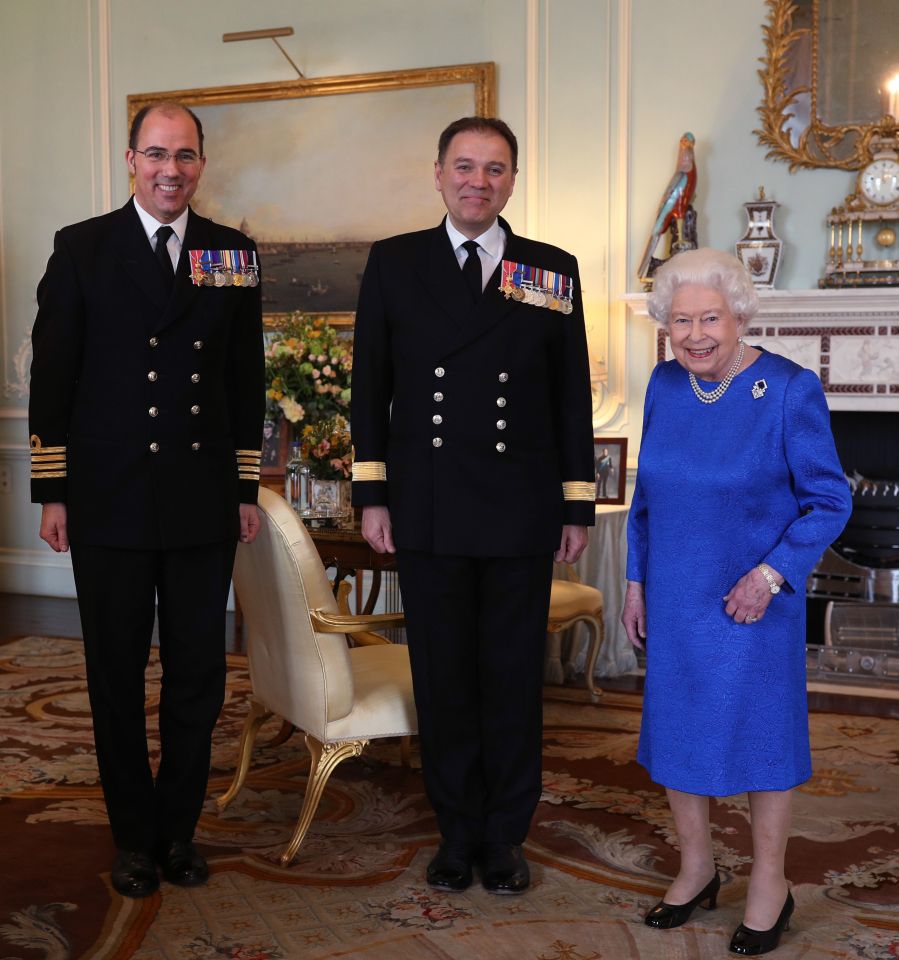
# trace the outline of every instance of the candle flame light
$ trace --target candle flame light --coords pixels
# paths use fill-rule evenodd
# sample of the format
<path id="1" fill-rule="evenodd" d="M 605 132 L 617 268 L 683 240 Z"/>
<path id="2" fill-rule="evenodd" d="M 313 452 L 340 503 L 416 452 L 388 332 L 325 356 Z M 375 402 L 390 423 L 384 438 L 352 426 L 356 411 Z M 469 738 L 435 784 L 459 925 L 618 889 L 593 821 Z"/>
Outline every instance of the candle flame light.
<path id="1" fill-rule="evenodd" d="M 899 119 L 899 72 L 895 72 L 886 82 L 885 87 L 888 99 L 888 107 L 887 112 L 895 119 Z"/>

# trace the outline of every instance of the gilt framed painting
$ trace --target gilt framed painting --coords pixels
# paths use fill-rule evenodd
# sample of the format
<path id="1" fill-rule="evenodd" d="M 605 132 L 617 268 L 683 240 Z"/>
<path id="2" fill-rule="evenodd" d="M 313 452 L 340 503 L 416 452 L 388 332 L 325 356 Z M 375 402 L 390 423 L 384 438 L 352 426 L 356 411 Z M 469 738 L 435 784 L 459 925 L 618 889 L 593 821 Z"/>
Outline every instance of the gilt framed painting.
<path id="1" fill-rule="evenodd" d="M 444 126 L 462 116 L 495 114 L 496 66 L 488 62 L 460 65 L 233 86 L 140 93 L 128 96 L 128 123 L 143 106 L 162 100 L 180 102 L 195 112 L 203 125 L 206 168 L 191 205 L 198 213 L 242 230 L 256 241 L 261 256 L 263 309 L 269 326 L 294 312 L 326 316 L 332 325 L 351 325 L 360 283 L 371 243 L 378 238 L 434 226 L 446 212 L 432 181 L 437 139 Z"/>

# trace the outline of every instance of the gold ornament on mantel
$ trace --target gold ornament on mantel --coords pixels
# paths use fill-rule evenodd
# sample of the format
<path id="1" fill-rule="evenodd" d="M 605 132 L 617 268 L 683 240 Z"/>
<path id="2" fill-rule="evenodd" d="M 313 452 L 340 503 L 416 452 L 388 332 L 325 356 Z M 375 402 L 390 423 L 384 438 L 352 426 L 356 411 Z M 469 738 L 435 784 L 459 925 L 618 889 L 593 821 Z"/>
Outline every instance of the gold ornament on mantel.
<path id="1" fill-rule="evenodd" d="M 899 128 L 892 117 L 887 117 L 867 143 L 867 161 L 857 175 L 854 192 L 828 214 L 829 240 L 824 276 L 819 282 L 819 287 L 899 286 L 899 251 L 892 250 L 896 242 L 895 224 L 899 219 Z"/>
<path id="2" fill-rule="evenodd" d="M 894 229 L 887 227 L 882 227 L 875 236 L 875 240 L 881 247 L 888 248 L 895 244 L 896 238 L 896 233 Z"/>

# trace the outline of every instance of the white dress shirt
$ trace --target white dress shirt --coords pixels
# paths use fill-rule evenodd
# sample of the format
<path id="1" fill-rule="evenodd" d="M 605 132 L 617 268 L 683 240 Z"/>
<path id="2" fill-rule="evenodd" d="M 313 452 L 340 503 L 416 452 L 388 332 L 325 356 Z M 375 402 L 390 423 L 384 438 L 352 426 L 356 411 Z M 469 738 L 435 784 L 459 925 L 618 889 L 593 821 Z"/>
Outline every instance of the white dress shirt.
<path id="1" fill-rule="evenodd" d="M 153 250 L 155 251 L 157 240 L 155 236 L 157 230 L 163 226 L 170 226 L 174 232 L 167 240 L 167 249 L 172 262 L 173 270 L 177 271 L 177 266 L 181 251 L 188 217 L 187 207 L 178 218 L 169 224 L 164 224 L 156 219 L 142 208 L 135 197 L 134 204 Z"/>
<path id="2" fill-rule="evenodd" d="M 495 270 L 502 260 L 506 244 L 506 235 L 497 218 L 484 233 L 473 239 L 479 246 L 478 253 L 482 267 L 482 292 Z M 445 222 L 448 234 L 461 270 L 469 254 L 462 245 L 470 239 L 454 227 L 448 215 Z"/>

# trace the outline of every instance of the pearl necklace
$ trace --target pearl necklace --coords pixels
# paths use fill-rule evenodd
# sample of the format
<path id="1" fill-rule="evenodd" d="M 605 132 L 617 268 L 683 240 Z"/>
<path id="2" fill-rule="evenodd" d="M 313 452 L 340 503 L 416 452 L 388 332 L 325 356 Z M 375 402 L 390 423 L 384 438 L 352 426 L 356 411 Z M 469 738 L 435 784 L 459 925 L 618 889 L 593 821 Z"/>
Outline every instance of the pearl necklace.
<path id="1" fill-rule="evenodd" d="M 704 404 L 711 404 L 717 402 L 727 391 L 742 363 L 745 351 L 745 345 L 741 338 L 737 357 L 725 377 L 713 391 L 704 391 L 699 385 L 697 379 L 692 371 L 688 372 L 690 384 L 696 397 Z"/>

